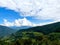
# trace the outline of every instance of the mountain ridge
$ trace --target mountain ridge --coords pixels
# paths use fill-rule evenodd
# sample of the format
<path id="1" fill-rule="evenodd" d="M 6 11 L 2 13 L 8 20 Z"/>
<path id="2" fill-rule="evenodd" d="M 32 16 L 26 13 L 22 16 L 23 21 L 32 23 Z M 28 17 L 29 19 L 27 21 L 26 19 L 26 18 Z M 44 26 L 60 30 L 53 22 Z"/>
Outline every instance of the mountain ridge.
<path id="1" fill-rule="evenodd" d="M 43 32 L 41 33 L 47 34 L 53 32 L 59 32 L 60 30 L 60 22 L 56 22 L 58 23 L 54 23 L 42 26 L 32 27 L 33 28 L 23 29 L 16 32 L 21 32 L 25 31 L 29 32 L 30 31 L 39 32 Z"/>

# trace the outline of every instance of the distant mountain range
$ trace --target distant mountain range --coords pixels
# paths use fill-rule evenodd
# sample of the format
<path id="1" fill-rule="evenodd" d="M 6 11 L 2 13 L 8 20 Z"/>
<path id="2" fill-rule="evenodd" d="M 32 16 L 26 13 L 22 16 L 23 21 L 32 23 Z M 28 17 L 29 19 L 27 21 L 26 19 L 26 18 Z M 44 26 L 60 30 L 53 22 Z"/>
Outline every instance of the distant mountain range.
<path id="1" fill-rule="evenodd" d="M 23 29 L 31 28 L 31 26 L 22 26 L 18 27 L 16 26 L 12 26 L 14 27 L 9 27 L 16 30 Z"/>

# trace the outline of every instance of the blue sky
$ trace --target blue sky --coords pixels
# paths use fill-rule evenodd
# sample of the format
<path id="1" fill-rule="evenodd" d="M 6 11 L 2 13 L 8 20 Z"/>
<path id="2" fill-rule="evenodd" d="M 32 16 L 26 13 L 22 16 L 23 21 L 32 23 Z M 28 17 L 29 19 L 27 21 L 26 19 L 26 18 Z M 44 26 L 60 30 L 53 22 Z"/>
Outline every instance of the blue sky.
<path id="1" fill-rule="evenodd" d="M 19 13 L 12 10 L 5 9 L 4 7 L 0 7 L 0 23 L 2 23 L 4 18 L 10 21 L 14 21 L 16 19 L 21 18 L 19 15 Z"/>
<path id="2" fill-rule="evenodd" d="M 37 26 L 40 25 L 48 24 L 52 22 L 59 22 L 60 20 L 60 10 L 59 12 L 60 8 L 60 1 L 58 0 L 52 0 L 54 1 L 50 0 L 45 0 L 47 1 L 43 0 L 16 0 L 18 1 L 14 0 L 1 0 L 0 3 L 1 3 L 0 6 L 0 23 L 1 25 L 10 26 L 14 26 L 18 25 L 16 26 L 20 25 L 19 26 L 27 24 L 26 25 L 30 26 L 28 25 L 32 25 L 32 24 L 36 26 L 37 24 Z M 20 23 L 22 24 L 19 23 L 22 22 L 24 23 Z M 21 4 L 21 2 L 22 2 L 22 3 Z M 23 21 L 21 21 L 21 20 L 22 20 Z M 25 23 L 24 22 L 25 21 Z"/>
<path id="3" fill-rule="evenodd" d="M 16 12 L 13 10 L 6 9 L 5 7 L 0 7 L 0 23 L 3 23 L 3 19 L 6 19 L 11 22 L 15 20 L 15 19 L 19 19 L 20 18 L 21 19 L 25 17 L 20 16 L 19 12 Z M 53 21 L 51 20 L 46 19 L 48 20 L 42 20 L 36 19 L 33 17 L 28 17 L 30 16 L 26 17 L 27 19 L 34 23 L 38 23 L 47 22 Z"/>

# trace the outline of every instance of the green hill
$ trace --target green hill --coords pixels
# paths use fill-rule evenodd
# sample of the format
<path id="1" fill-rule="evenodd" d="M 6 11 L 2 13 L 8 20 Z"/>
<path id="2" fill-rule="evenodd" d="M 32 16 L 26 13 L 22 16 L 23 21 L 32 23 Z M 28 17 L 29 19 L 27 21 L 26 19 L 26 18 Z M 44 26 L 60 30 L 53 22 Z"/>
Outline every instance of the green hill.
<path id="1" fill-rule="evenodd" d="M 30 32 L 42 32 L 44 34 L 48 34 L 52 32 L 60 32 L 60 22 L 56 22 L 58 23 L 55 23 L 47 25 L 34 27 L 26 29 L 19 30 L 18 32 L 25 32 L 23 31 Z"/>
<path id="2" fill-rule="evenodd" d="M 1 26 L 0 24 L 0 37 L 3 37 L 11 34 L 15 32 L 15 30 L 5 26 Z"/>

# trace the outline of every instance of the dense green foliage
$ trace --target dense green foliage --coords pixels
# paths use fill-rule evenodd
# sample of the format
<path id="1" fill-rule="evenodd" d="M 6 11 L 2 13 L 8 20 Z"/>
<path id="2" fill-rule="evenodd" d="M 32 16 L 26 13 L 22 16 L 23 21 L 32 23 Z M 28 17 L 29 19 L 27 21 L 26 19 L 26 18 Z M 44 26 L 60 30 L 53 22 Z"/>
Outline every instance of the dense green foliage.
<path id="1" fill-rule="evenodd" d="M 0 40 L 0 45 L 60 45 L 60 33 L 51 33 L 47 35 L 42 34 L 44 33 L 34 32 L 20 32 L 22 33 L 18 33 L 14 35 L 13 33 L 11 36 L 2 38 Z"/>
<path id="2" fill-rule="evenodd" d="M 2 38 L 0 38 L 0 45 L 60 45 L 60 23 L 56 23 L 52 24 L 43 26 L 33 27 L 34 28 L 24 29 L 20 30 L 15 33 L 8 36 L 6 36 Z"/>

